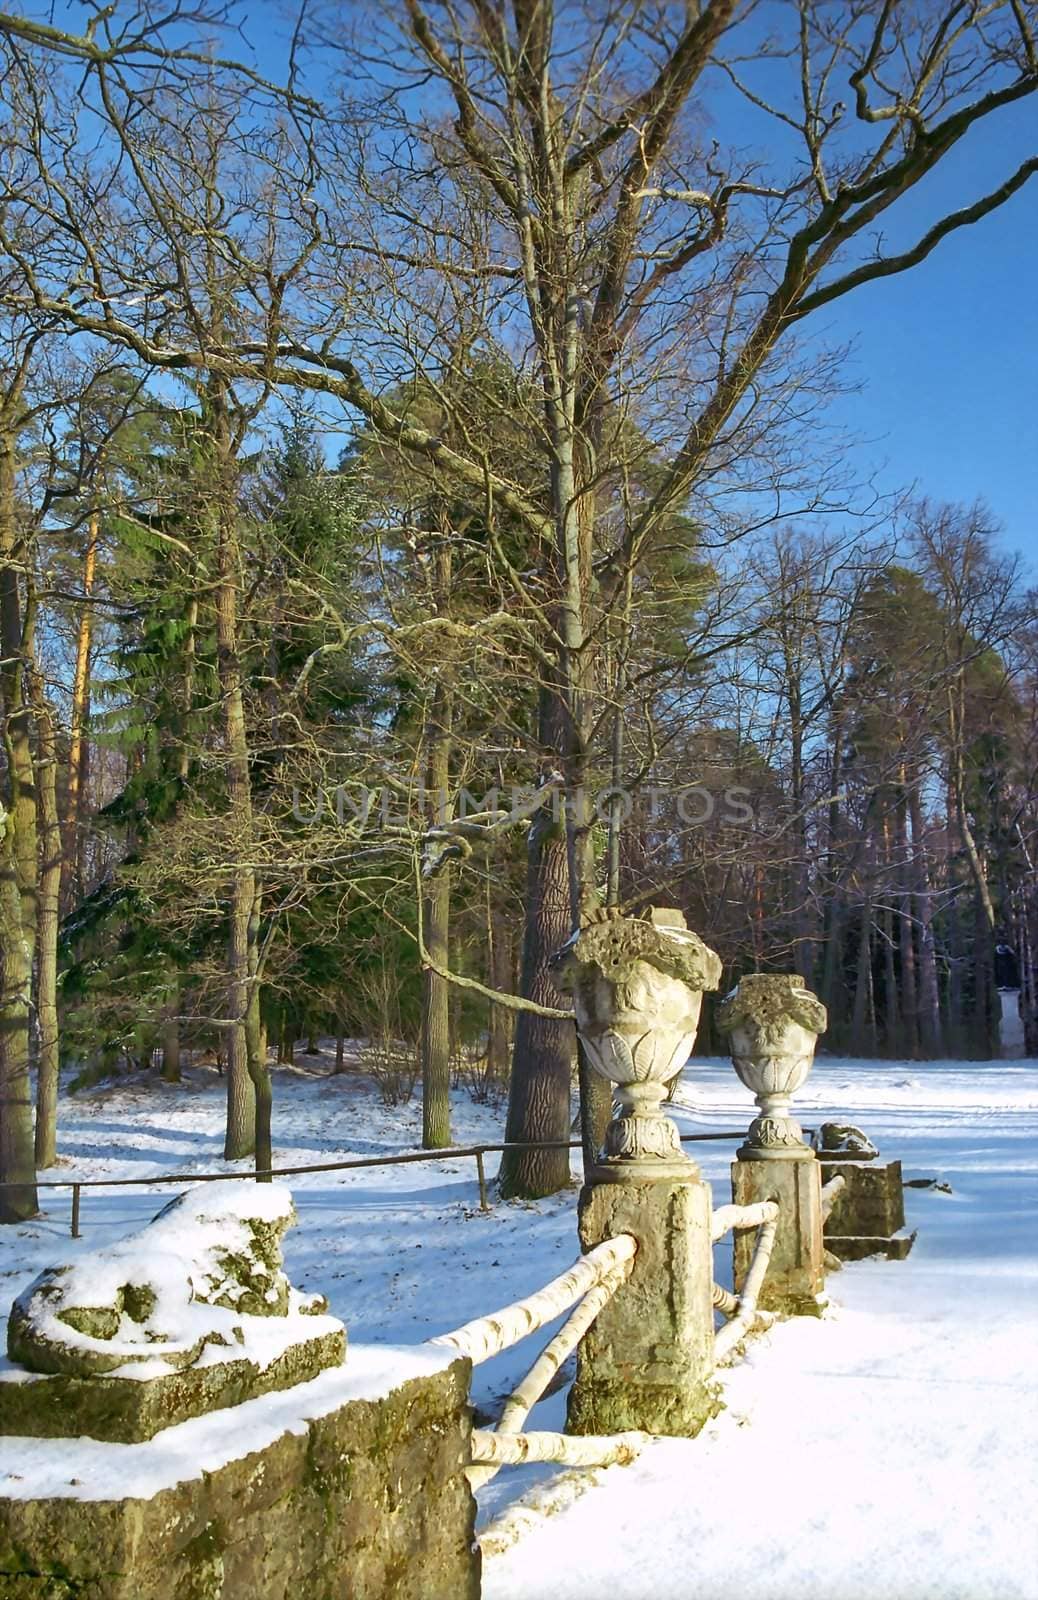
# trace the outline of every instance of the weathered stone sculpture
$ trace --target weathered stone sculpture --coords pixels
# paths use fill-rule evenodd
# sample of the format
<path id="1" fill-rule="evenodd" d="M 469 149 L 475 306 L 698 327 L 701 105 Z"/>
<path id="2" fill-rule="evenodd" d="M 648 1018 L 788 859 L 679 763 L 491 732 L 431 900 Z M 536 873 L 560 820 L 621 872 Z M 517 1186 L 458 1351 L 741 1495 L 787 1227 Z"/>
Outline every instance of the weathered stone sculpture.
<path id="1" fill-rule="evenodd" d="M 862 1130 L 849 1124 L 823 1123 L 814 1138 L 823 1184 L 838 1175 L 844 1179 L 841 1192 L 837 1194 L 825 1224 L 824 1245 L 838 1261 L 855 1260 L 880 1254 L 892 1259 L 905 1259 L 911 1248 L 916 1234 L 906 1232 L 901 1161 L 880 1164 L 878 1149 Z"/>
<path id="2" fill-rule="evenodd" d="M 759 1114 L 750 1127 L 744 1152 L 761 1159 L 798 1159 L 805 1148 L 802 1130 L 790 1112 L 791 1096 L 805 1083 L 811 1069 L 817 1036 L 827 1028 L 827 1008 L 805 987 L 801 978 L 794 974 L 757 974 L 745 976 L 719 1007 L 715 1020 L 718 1031 L 728 1035 L 733 1064 L 740 1079 L 757 1099 Z"/>
<path id="3" fill-rule="evenodd" d="M 472 1494 L 464 1474 L 471 1456 L 470 1363 L 440 1351 L 354 1346 L 346 1363 L 344 1327 L 325 1313 L 323 1300 L 296 1292 L 282 1270 L 281 1239 L 295 1217 L 290 1194 L 283 1187 L 242 1182 L 200 1185 L 174 1202 L 135 1237 L 50 1268 L 17 1298 L 9 1322 L 9 1361 L 0 1362 L 0 1597 L 88 1596 L 95 1600 L 285 1600 L 285 1596 L 346 1596 L 362 1600 L 476 1600 L 480 1587 Z"/>
<path id="4" fill-rule="evenodd" d="M 756 1097 L 759 1111 L 732 1167 L 732 1190 L 734 1203 L 745 1206 L 769 1199 L 779 1203 L 779 1221 L 769 1269 L 759 1303 L 764 1310 L 818 1315 L 825 1302 L 820 1167 L 790 1111 L 790 1098 L 809 1076 L 817 1036 L 827 1023 L 826 1009 L 795 974 L 745 976 L 723 1002 L 715 1018 L 719 1031 L 728 1034 L 735 1072 Z M 749 1233 L 734 1235 L 734 1284 L 739 1292 L 749 1270 L 753 1246 Z"/>
<path id="5" fill-rule="evenodd" d="M 143 1439 L 188 1417 L 303 1381 L 344 1360 L 346 1335 L 341 1323 L 327 1315 L 323 1298 L 303 1296 L 289 1284 L 281 1265 L 281 1239 L 295 1217 L 290 1192 L 281 1186 L 215 1183 L 201 1185 L 173 1201 L 143 1231 L 111 1247 L 77 1255 L 75 1262 L 46 1269 L 13 1303 L 8 1322 L 7 1355 L 36 1381 L 0 1381 L 0 1432 L 48 1435 L 75 1433 L 122 1441 Z"/>
<path id="6" fill-rule="evenodd" d="M 717 988 L 721 961 L 686 925 L 679 911 L 655 910 L 648 919 L 602 918 L 581 929 L 554 959 L 559 985 L 572 991 L 578 1031 L 594 1069 L 618 1085 L 621 1112 L 609 1125 L 602 1157 L 580 1194 L 579 1235 L 585 1250 L 627 1231 L 639 1242 L 630 1275 L 598 1314 L 578 1348 L 576 1378 L 568 1402 L 567 1425 L 571 1433 L 608 1434 L 634 1428 L 661 1434 L 693 1436 L 718 1409 L 713 1347 L 711 1195 L 694 1162 L 683 1155 L 677 1129 L 660 1109 L 667 1082 L 681 1069 L 694 1043 L 704 989 Z"/>
<path id="7" fill-rule="evenodd" d="M 879 1154 L 878 1150 L 862 1129 L 850 1124 L 830 1122 L 824 1122 L 818 1131 L 813 1142 L 820 1159 L 872 1160 Z"/>
<path id="8" fill-rule="evenodd" d="M 592 1069 L 617 1085 L 621 1111 L 609 1124 L 597 1181 L 630 1182 L 685 1176 L 694 1165 L 682 1152 L 676 1125 L 660 1110 L 667 1084 L 680 1070 L 694 1045 L 704 990 L 717 989 L 721 968 L 720 958 L 689 930 L 680 911 L 654 910 L 648 920 L 618 917 L 599 920 L 583 928 L 553 957 L 552 969 L 559 987 L 572 992 L 577 1028 Z"/>

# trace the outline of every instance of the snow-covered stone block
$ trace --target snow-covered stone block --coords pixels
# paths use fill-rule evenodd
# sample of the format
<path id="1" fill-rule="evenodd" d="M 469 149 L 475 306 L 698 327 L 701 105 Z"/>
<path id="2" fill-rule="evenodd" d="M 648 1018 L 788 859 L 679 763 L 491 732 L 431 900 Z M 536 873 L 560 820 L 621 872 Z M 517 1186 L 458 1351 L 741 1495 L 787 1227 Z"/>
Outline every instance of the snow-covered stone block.
<path id="1" fill-rule="evenodd" d="M 200 1185 L 171 1202 L 139 1233 L 105 1249 L 77 1254 L 73 1261 L 45 1269 L 13 1303 L 8 1321 L 8 1363 L 0 1367 L 0 1434 L 92 1437 L 123 1442 L 146 1439 L 173 1423 L 308 1380 L 345 1359 L 346 1331 L 321 1298 L 302 1295 L 290 1285 L 282 1267 L 281 1238 L 295 1219 L 290 1191 L 279 1185 L 213 1183 Z"/>
<path id="2" fill-rule="evenodd" d="M 0 1595 L 6 1600 L 72 1600 L 282 1600 L 340 1596 L 358 1600 L 478 1600 L 480 1556 L 474 1542 L 474 1501 L 464 1472 L 470 1453 L 469 1361 L 421 1348 L 354 1347 L 349 1362 L 285 1392 L 265 1394 L 234 1408 L 176 1423 L 148 1441 L 130 1444 L 50 1438 L 0 1439 Z"/>

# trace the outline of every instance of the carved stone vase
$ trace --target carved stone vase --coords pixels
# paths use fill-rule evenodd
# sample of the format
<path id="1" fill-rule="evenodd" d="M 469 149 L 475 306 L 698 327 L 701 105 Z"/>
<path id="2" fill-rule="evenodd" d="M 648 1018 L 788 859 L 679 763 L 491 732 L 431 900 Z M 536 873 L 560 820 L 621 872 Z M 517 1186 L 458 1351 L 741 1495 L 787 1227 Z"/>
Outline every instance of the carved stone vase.
<path id="1" fill-rule="evenodd" d="M 715 1018 L 718 1031 L 727 1035 L 734 1068 L 742 1083 L 755 1095 L 760 1112 L 749 1128 L 746 1144 L 739 1150 L 739 1156 L 762 1159 L 805 1159 L 811 1153 L 790 1110 L 791 1098 L 810 1074 L 817 1037 L 827 1026 L 827 1010 L 797 974 L 757 974 L 745 976 L 721 1004 Z"/>
<path id="2" fill-rule="evenodd" d="M 572 993 L 577 1029 L 592 1069 L 617 1085 L 620 1110 L 608 1126 L 595 1181 L 632 1182 L 696 1175 L 696 1164 L 683 1154 L 676 1125 L 660 1110 L 668 1082 L 682 1069 L 695 1041 L 704 990 L 716 990 L 720 977 L 721 959 L 687 928 L 681 912 L 656 908 L 647 919 L 604 917 L 581 928 L 552 959 L 552 971 L 559 988 Z"/>

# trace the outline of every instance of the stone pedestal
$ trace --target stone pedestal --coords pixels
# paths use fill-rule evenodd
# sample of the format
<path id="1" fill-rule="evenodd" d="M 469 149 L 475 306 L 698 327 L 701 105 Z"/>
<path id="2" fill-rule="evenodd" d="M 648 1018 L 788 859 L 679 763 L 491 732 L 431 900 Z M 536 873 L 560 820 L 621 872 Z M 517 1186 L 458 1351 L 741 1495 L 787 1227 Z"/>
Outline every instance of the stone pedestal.
<path id="1" fill-rule="evenodd" d="M 598 1316 L 579 1346 L 576 1381 L 569 1397 L 567 1431 L 580 1434 L 611 1434 L 633 1428 L 673 1436 L 694 1436 L 718 1409 L 713 1348 L 711 1193 L 698 1175 L 684 1180 L 591 1184 L 582 1189 L 579 1205 L 579 1234 L 584 1251 L 622 1232 L 634 1234 L 639 1246 L 631 1274 Z"/>
<path id="2" fill-rule="evenodd" d="M 357 1349 L 348 1365 L 294 1388 L 176 1424 L 143 1443 L 0 1438 L 0 1595 L 9 1600 L 329 1600 L 479 1600 L 481 1571 L 474 1536 L 475 1504 L 463 1470 L 470 1454 L 469 1363 L 461 1359 L 446 1367 L 426 1353 Z"/>
<path id="3" fill-rule="evenodd" d="M 916 1236 L 904 1232 L 905 1224 L 902 1171 L 900 1160 L 882 1164 L 835 1158 L 827 1160 L 823 1154 L 820 1160 L 823 1183 L 840 1174 L 845 1180 L 844 1188 L 836 1197 L 825 1226 L 824 1246 L 841 1260 L 858 1260 L 881 1253 L 891 1259 L 905 1259 Z"/>
<path id="4" fill-rule="evenodd" d="M 732 1194 L 736 1205 L 750 1205 L 771 1199 L 779 1203 L 779 1221 L 772 1255 L 758 1304 L 762 1310 L 791 1314 L 819 1315 L 825 1304 L 821 1202 L 821 1169 L 812 1151 L 805 1146 L 802 1155 L 785 1152 L 782 1159 L 739 1159 L 732 1163 Z M 739 1293 L 748 1273 L 756 1241 L 756 1230 L 740 1230 L 734 1234 L 734 1288 Z"/>
<path id="5" fill-rule="evenodd" d="M 8 1320 L 8 1360 L 0 1363 L 0 1597 L 4 1600 L 263 1600 L 478 1600 L 480 1563 L 473 1544 L 474 1504 L 465 1471 L 471 1452 L 468 1362 L 423 1350 L 355 1350 L 345 1365 L 346 1331 L 319 1300 L 292 1287 L 282 1269 L 281 1238 L 295 1216 L 290 1193 L 281 1186 L 211 1183 L 185 1192 L 137 1235 L 47 1268 L 16 1298 Z"/>

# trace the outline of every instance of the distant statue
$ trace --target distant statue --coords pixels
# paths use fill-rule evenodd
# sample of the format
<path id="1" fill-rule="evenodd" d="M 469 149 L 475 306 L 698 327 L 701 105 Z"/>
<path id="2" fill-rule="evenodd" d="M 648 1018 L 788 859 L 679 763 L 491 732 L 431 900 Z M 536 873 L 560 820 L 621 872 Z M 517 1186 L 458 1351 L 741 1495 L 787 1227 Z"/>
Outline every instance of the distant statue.
<path id="1" fill-rule="evenodd" d="M 1016 954 L 1010 945 L 1002 942 L 996 944 L 994 963 L 996 988 L 1000 990 L 1016 990 L 1020 988 L 1020 978 L 1019 965 Z"/>

